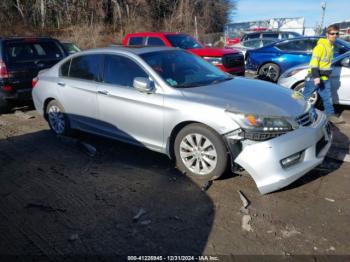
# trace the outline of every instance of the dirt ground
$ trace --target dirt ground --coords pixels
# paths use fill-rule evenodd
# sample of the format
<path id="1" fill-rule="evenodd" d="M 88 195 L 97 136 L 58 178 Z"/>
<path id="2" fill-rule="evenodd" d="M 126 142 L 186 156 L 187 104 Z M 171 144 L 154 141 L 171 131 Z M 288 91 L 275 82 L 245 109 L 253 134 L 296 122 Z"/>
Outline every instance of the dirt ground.
<path id="1" fill-rule="evenodd" d="M 350 258 L 350 236 L 349 232 L 350 210 L 350 163 L 339 159 L 349 160 L 350 108 L 341 109 L 347 123 L 333 128 L 335 138 L 331 151 L 323 164 L 283 190 L 266 195 L 260 195 L 252 179 L 245 175 L 226 174 L 224 178 L 214 182 L 207 191 L 202 190 L 203 182 L 191 180 L 178 172 L 171 161 L 164 155 L 114 141 L 78 132 L 74 138 L 58 138 L 49 131 L 47 123 L 32 109 L 22 108 L 15 112 L 0 115 L 0 255 L 1 261 L 13 258 L 23 261 L 54 261 L 62 258 L 108 260 L 115 261 L 116 255 L 215 255 L 220 260 L 235 259 L 228 255 L 276 255 L 265 261 L 270 261 L 275 258 L 288 260 L 298 255 L 310 255 L 303 258 L 307 261 L 321 261 L 318 256 L 344 261 Z M 242 208 L 239 190 L 246 196 L 250 203 L 246 210 Z M 329 257 L 323 255 L 343 255 Z"/>

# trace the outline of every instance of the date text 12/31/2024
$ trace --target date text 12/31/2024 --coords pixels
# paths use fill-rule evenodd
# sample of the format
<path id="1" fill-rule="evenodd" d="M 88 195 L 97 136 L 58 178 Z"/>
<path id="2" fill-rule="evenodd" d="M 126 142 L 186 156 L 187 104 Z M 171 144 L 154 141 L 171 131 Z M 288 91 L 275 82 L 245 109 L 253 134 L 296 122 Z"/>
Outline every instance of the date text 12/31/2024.
<path id="1" fill-rule="evenodd" d="M 204 255 L 200 256 L 127 256 L 127 260 L 130 261 L 219 261 L 219 257 L 215 256 L 209 256 Z"/>

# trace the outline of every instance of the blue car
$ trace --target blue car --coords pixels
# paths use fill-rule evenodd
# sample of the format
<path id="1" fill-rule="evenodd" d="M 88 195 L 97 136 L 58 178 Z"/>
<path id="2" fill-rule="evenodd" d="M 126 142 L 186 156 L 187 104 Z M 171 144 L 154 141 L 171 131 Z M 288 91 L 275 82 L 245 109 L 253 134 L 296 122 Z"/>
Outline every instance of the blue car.
<path id="1" fill-rule="evenodd" d="M 299 37 L 291 39 L 279 41 L 265 46 L 261 48 L 251 50 L 247 50 L 246 57 L 246 70 L 251 73 L 256 74 L 261 79 L 276 82 L 281 74 L 288 69 L 297 65 L 310 62 L 312 51 L 320 37 Z M 341 39 L 337 39 L 334 45 L 334 55 L 335 57 L 350 50 L 350 43 L 347 42 Z"/>

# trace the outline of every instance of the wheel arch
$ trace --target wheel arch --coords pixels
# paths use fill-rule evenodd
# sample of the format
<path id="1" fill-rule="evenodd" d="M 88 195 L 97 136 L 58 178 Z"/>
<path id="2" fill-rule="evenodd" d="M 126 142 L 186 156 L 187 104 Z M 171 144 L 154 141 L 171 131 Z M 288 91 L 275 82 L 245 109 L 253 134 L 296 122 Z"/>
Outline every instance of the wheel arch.
<path id="1" fill-rule="evenodd" d="M 208 125 L 202 122 L 198 121 L 185 121 L 177 124 L 172 130 L 170 135 L 167 140 L 167 154 L 171 159 L 175 159 L 175 157 L 174 146 L 176 137 L 181 130 L 185 127 L 191 124 L 199 124 L 204 126 L 210 129 L 214 132 L 219 134 L 220 135 L 217 131 Z M 223 141 L 226 147 L 227 147 L 227 145 L 225 141 Z"/>
<path id="2" fill-rule="evenodd" d="M 281 73 L 281 66 L 279 64 L 274 61 L 268 60 L 270 61 L 266 61 L 259 65 L 257 72 L 259 73 L 260 69 L 265 65 L 269 63 L 275 64 L 277 67 L 278 65 L 278 67 Z"/>
<path id="3" fill-rule="evenodd" d="M 291 89 L 293 90 L 300 84 L 306 81 L 304 80 L 300 80 L 298 81 L 292 85 Z"/>
<path id="4" fill-rule="evenodd" d="M 45 119 L 47 120 L 47 112 L 46 114 L 47 107 L 50 102 L 57 99 L 54 99 L 56 98 L 50 97 L 48 99 L 47 97 L 43 104 L 43 114 Z"/>

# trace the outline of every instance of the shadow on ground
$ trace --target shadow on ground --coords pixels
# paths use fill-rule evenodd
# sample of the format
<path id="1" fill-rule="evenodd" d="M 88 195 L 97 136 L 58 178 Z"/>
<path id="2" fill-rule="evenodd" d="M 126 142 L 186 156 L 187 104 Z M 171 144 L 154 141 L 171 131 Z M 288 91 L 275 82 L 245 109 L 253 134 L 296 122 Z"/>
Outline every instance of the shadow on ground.
<path id="1" fill-rule="evenodd" d="M 34 133 L 3 139 L 0 143 L 0 254 L 11 256 L 15 255 L 37 256 L 52 260 L 61 256 L 97 256 L 103 258 L 113 258 L 116 254 L 134 255 L 177 254 L 188 255 L 201 254 L 205 246 L 213 223 L 214 213 L 213 203 L 200 188 L 177 171 L 170 160 L 164 155 L 140 148 L 82 133 L 80 138 L 96 148 L 96 154 L 92 157 L 73 140 L 56 138 L 48 130 Z"/>

